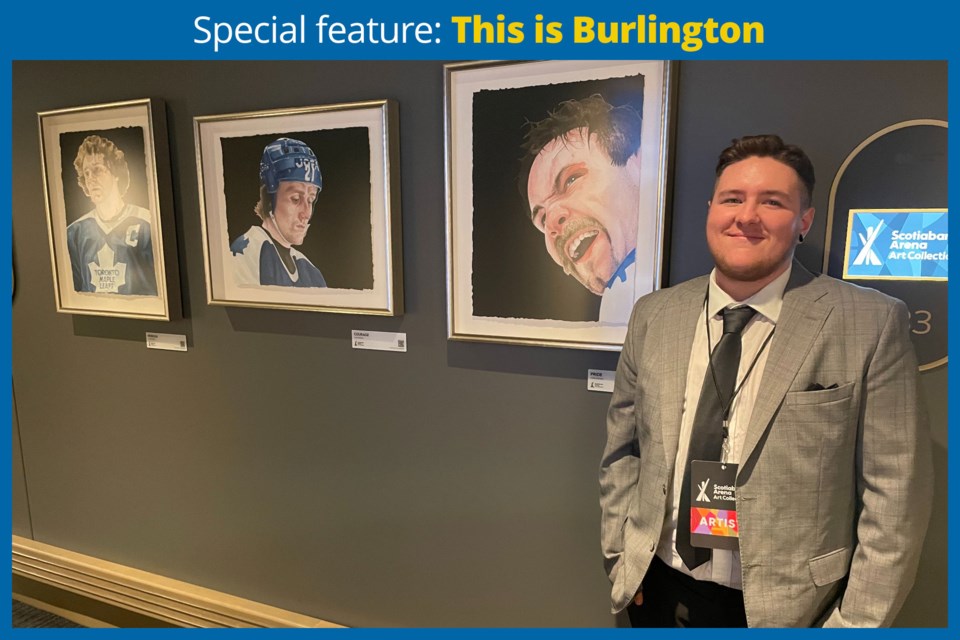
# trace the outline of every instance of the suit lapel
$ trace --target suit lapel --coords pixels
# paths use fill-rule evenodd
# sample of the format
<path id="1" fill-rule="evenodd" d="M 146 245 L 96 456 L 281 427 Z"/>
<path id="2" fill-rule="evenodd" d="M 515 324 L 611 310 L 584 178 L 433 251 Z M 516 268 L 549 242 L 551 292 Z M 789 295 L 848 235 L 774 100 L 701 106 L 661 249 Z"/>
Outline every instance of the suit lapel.
<path id="1" fill-rule="evenodd" d="M 685 389 L 691 351 L 697 323 L 701 316 L 708 278 L 703 277 L 682 285 L 673 301 L 664 308 L 661 321 L 662 333 L 661 353 L 663 369 L 663 385 L 661 389 L 661 412 L 660 416 L 665 457 L 668 468 L 672 468 L 677 454 Z"/>
<path id="2" fill-rule="evenodd" d="M 803 363 L 812 345 L 833 307 L 832 302 L 826 296 L 827 290 L 816 278 L 798 263 L 794 262 L 790 279 L 784 293 L 783 304 L 775 335 L 771 342 L 758 395 L 750 419 L 740 456 L 741 465 L 748 460 L 768 427 Z"/>

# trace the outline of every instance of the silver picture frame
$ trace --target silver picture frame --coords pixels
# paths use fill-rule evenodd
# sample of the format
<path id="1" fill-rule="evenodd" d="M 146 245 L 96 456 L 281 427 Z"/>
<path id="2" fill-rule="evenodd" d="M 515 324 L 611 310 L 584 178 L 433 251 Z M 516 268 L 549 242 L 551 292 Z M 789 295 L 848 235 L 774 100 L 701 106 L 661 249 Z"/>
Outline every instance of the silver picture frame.
<path id="1" fill-rule="evenodd" d="M 398 107 L 392 100 L 369 101 L 194 117 L 207 297 L 208 304 L 214 305 L 353 314 L 394 316 L 403 314 L 402 239 L 400 205 Z M 305 231 L 282 234 L 283 224 L 273 214 L 270 198 L 275 206 L 280 201 L 272 194 L 265 200 L 261 162 L 268 147 L 290 141 L 293 157 L 308 158 L 319 171 L 315 177 L 300 172 L 299 178 L 308 177 L 319 190 Z M 293 271 L 271 275 L 265 261 L 285 251 L 296 258 Z M 249 260 L 257 262 L 248 272 Z"/>
<path id="2" fill-rule="evenodd" d="M 488 61 L 445 65 L 445 138 L 446 146 L 448 339 L 458 340 L 615 351 L 621 349 L 633 301 L 661 286 L 665 278 L 664 255 L 668 225 L 668 180 L 677 64 L 664 61 L 566 61 L 498 62 Z M 573 143 L 564 136 L 537 150 L 535 142 L 544 121 L 570 119 L 577 110 L 610 109 L 630 123 L 634 145 L 624 164 L 630 168 L 629 178 L 616 177 L 629 187 L 599 187 L 596 178 L 607 170 L 598 164 L 591 175 L 579 170 L 565 180 L 577 183 L 568 193 L 584 187 L 607 190 L 595 199 L 610 206 L 586 205 L 585 191 L 580 193 L 581 211 L 553 221 L 578 220 L 580 236 L 573 239 L 574 225 L 569 223 L 561 236 L 549 236 L 545 206 L 530 202 L 530 195 L 560 193 L 552 184 L 560 178 L 549 171 L 563 149 L 581 148 L 584 155 L 600 149 L 605 155 L 605 167 L 619 167 L 596 141 L 597 132 L 576 124 Z M 586 270 L 589 249 L 607 262 L 592 273 Z M 548 150 L 553 161 L 540 160 Z"/>
<path id="3" fill-rule="evenodd" d="M 160 99 L 142 99 L 51 110 L 38 113 L 43 179 L 56 310 L 62 313 L 168 321 L 181 314 L 178 265 L 171 186 L 170 163 L 164 105 Z"/>

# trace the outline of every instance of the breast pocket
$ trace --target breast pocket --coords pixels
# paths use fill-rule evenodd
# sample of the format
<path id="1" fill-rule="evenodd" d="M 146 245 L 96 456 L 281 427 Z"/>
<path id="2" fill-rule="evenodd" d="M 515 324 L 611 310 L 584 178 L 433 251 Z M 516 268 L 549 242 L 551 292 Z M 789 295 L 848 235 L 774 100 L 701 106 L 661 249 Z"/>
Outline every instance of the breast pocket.
<path id="1" fill-rule="evenodd" d="M 848 382 L 833 388 L 808 391 L 793 391 L 786 393 L 784 406 L 828 405 L 847 400 L 852 396 L 855 385 L 855 382 Z"/>
<path id="2" fill-rule="evenodd" d="M 847 433 L 851 416 L 851 406 L 855 383 L 849 382 L 835 388 L 812 391 L 796 391 L 787 393 L 777 421 L 794 429 L 800 446 L 840 439 Z"/>

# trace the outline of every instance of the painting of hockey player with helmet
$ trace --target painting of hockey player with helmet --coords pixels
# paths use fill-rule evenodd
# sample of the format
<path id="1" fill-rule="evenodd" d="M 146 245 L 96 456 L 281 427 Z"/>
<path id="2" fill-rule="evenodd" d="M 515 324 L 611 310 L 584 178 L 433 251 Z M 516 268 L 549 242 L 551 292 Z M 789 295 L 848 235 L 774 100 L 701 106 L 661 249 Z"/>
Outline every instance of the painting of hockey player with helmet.
<path id="1" fill-rule="evenodd" d="M 394 315 L 399 307 L 399 210 L 395 205 L 397 185 L 389 132 L 390 103 L 363 103 L 363 109 L 345 105 L 195 118 L 200 175 L 209 302 L 215 304 Z"/>
<path id="2" fill-rule="evenodd" d="M 317 199 L 322 189 L 322 175 L 316 155 L 306 143 L 295 139 L 283 137 L 269 143 L 264 149 L 259 168 L 260 183 L 258 200 L 253 210 L 259 221 L 231 243 L 230 250 L 236 282 L 242 286 L 257 286 L 268 285 L 298 287 L 326 287 L 326 282 L 321 271 L 297 247 L 303 245 L 316 210 Z"/>

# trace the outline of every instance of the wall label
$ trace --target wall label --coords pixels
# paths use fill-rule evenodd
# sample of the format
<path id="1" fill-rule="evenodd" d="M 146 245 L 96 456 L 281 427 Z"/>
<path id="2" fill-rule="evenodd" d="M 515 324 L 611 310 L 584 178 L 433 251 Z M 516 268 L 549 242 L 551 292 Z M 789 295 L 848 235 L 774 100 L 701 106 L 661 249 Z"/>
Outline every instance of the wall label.
<path id="1" fill-rule="evenodd" d="M 187 342 L 186 335 L 146 332 L 146 342 L 147 348 L 174 351 L 187 351 Z"/>
<path id="2" fill-rule="evenodd" d="M 588 369 L 587 390 L 592 391 L 608 393 L 612 393 L 614 389 L 615 372 L 608 370 L 602 370 Z"/>
<path id="3" fill-rule="evenodd" d="M 360 330 L 352 330 L 352 348 L 356 349 L 379 350 L 385 351 L 406 352 L 407 348 L 406 333 L 381 332 Z"/>

